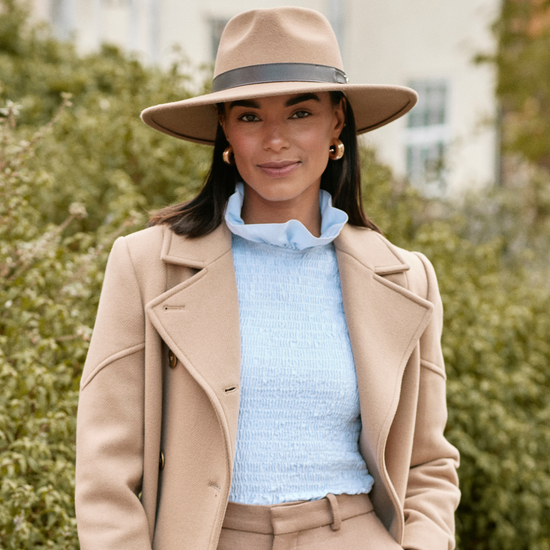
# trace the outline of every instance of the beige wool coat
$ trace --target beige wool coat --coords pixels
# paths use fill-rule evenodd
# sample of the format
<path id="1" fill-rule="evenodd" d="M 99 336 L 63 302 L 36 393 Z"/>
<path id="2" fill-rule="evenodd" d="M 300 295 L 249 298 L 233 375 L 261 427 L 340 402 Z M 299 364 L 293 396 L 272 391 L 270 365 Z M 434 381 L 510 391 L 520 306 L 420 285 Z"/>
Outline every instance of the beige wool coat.
<path id="1" fill-rule="evenodd" d="M 82 377 L 77 427 L 76 507 L 81 550 L 216 550 L 230 489 L 238 420 L 240 385 L 240 339 L 238 299 L 229 232 L 224 223 L 209 235 L 195 240 L 175 235 L 167 226 L 156 226 L 117 240 L 110 255 L 91 344 Z M 371 496 L 377 514 L 399 546 L 416 550 L 445 550 L 454 548 L 454 513 L 459 501 L 457 475 L 458 451 L 442 436 L 446 420 L 445 375 L 440 344 L 443 313 L 433 266 L 421 255 L 396 248 L 376 232 L 347 224 L 335 242 L 345 311 L 356 367 L 362 419 L 360 450 L 375 481 Z"/>

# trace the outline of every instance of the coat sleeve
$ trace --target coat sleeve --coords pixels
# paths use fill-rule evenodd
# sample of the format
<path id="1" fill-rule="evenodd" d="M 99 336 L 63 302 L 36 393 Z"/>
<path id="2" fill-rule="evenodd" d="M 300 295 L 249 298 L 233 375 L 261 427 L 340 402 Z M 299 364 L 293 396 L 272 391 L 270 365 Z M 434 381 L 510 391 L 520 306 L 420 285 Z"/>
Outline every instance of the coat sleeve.
<path id="1" fill-rule="evenodd" d="M 114 245 L 108 262 L 95 326 L 82 377 L 77 420 L 76 488 L 75 495 L 78 532 L 82 550 L 151 550 L 150 535 L 146 516 L 139 497 L 142 482 L 144 439 L 143 413 L 144 393 L 144 310 L 137 280 L 125 238 L 119 238 Z"/>
<path id="2" fill-rule="evenodd" d="M 420 340 L 420 374 L 416 421 L 410 468 L 404 504 L 405 529 L 402 547 L 408 550 L 451 550 L 455 547 L 454 528 L 454 514 L 460 499 L 456 469 L 459 463 L 459 452 L 443 437 L 447 418 L 446 399 L 446 378 L 441 347 L 441 339 L 443 311 L 435 273 L 431 264 L 423 255 L 416 253 L 422 264 L 417 267 L 426 273 L 421 276 L 427 283 L 427 298 L 434 306 L 434 313 L 429 325 Z"/>

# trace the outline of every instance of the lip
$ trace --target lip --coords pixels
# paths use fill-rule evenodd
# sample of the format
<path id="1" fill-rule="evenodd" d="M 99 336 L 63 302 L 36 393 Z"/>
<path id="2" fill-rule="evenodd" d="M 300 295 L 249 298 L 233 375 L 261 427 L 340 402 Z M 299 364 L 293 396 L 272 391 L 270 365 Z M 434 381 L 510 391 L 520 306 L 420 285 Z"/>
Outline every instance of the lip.
<path id="1" fill-rule="evenodd" d="M 289 175 L 295 171 L 300 165 L 300 161 L 273 161 L 264 163 L 257 165 L 260 170 L 265 174 L 270 177 L 277 178 L 285 177 Z"/>

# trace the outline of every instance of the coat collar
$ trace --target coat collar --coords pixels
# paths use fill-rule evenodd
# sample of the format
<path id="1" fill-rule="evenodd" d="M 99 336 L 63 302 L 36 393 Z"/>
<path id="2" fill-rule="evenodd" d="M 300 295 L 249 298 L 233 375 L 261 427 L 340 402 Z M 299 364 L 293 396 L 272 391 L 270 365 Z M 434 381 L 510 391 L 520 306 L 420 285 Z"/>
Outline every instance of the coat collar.
<path id="1" fill-rule="evenodd" d="M 170 264 L 190 267 L 197 269 L 202 269 L 220 257 L 231 249 L 231 234 L 224 222 L 212 232 L 205 236 L 195 239 L 177 235 L 171 230 L 167 226 L 163 226 L 163 242 L 161 252 L 161 258 L 165 263 Z"/>
<path id="2" fill-rule="evenodd" d="M 346 224 L 334 242 L 336 249 L 340 252 L 355 258 L 368 269 L 380 275 L 386 275 L 408 271 L 409 267 L 394 247 L 389 247 L 387 241 L 372 231 Z M 231 233 L 224 223 L 223 223 L 211 233 L 203 237 L 195 239 L 179 236 L 165 226 L 163 228 L 163 241 L 161 253 L 161 258 L 165 263 L 201 269 L 211 263 L 231 249 Z"/>
<path id="3" fill-rule="evenodd" d="M 379 275 L 386 275 L 408 271 L 410 268 L 406 262 L 402 259 L 396 248 L 392 246 L 379 234 L 370 230 L 346 224 L 335 241 L 335 246 L 338 252 L 342 254 L 346 254 L 354 258 L 366 268 Z"/>

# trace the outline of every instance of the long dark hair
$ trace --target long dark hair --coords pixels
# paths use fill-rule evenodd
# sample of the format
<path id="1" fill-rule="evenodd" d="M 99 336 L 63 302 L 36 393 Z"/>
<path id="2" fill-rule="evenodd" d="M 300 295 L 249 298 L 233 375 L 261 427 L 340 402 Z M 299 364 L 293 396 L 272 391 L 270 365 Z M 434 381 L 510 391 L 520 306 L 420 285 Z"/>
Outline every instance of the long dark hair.
<path id="1" fill-rule="evenodd" d="M 169 206 L 152 214 L 148 226 L 167 224 L 176 234 L 185 235 L 192 238 L 204 236 L 212 232 L 222 223 L 224 211 L 229 198 L 234 192 L 236 183 L 240 178 L 236 165 L 229 165 L 223 162 L 222 154 L 229 144 L 220 125 L 218 125 L 211 168 L 202 189 L 196 197 L 189 202 Z M 369 228 L 379 232 L 379 228 L 369 219 L 363 210 L 361 192 L 361 175 L 355 121 L 352 108 L 341 92 L 330 92 L 332 104 L 337 105 L 344 99 L 345 117 L 345 126 L 340 135 L 340 140 L 344 143 L 345 153 L 342 159 L 329 162 L 321 178 L 321 187 L 332 195 L 332 205 L 346 212 L 352 225 Z"/>

